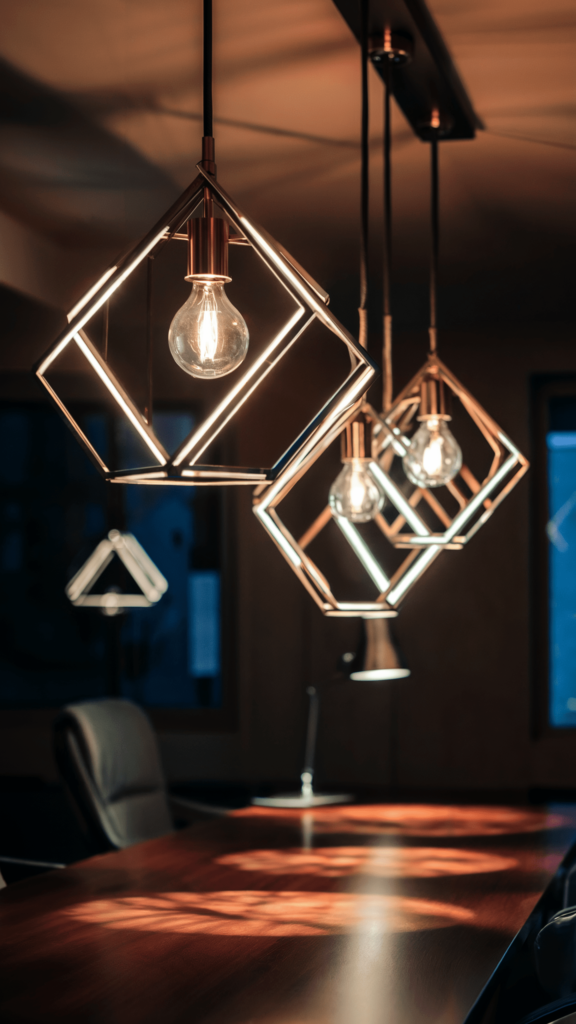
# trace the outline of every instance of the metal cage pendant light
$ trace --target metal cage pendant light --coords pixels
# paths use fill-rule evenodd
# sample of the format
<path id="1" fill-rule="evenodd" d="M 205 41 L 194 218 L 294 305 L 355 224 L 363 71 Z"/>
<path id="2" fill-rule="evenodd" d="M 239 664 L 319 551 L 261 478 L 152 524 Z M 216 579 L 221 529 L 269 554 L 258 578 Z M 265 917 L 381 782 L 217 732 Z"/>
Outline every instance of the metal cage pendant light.
<path id="1" fill-rule="evenodd" d="M 487 521 L 498 506 L 529 468 L 529 462 L 510 439 L 440 359 L 437 350 L 437 281 L 439 242 L 439 199 L 438 144 L 443 132 L 441 115 L 434 111 L 429 130 L 431 157 L 431 254 L 429 352 L 427 361 L 384 413 L 374 432 L 382 485 L 396 476 L 394 462 L 400 458 L 409 492 L 404 499 L 404 508 L 393 501 L 398 513 L 392 521 L 385 521 L 386 534 L 396 549 L 460 550 Z M 483 441 L 488 464 L 475 473 L 463 460 L 462 451 L 449 425 L 454 399 L 467 415 Z M 477 465 L 482 467 L 482 457 L 477 458 Z"/>
<path id="2" fill-rule="evenodd" d="M 204 0 L 204 135 L 197 177 L 160 221 L 131 252 L 109 268 L 68 314 L 68 325 L 36 367 L 36 375 L 105 479 L 119 483 L 201 485 L 212 484 L 255 484 L 276 479 L 286 469 L 298 471 L 311 450 L 341 426 L 351 408 L 355 408 L 378 370 L 374 362 L 328 309 L 329 296 L 277 242 L 239 209 L 217 180 L 214 153 L 212 102 L 212 0 Z M 202 463 L 225 427 L 292 346 L 316 319 L 349 351 L 352 369 L 305 429 L 270 467 L 249 468 Z M 192 295 L 172 321 L 169 336 L 170 351 L 181 371 L 207 382 L 201 386 L 210 388 L 209 379 L 233 374 L 231 389 L 172 452 L 167 450 L 154 430 L 151 307 L 152 270 L 155 256 L 172 241 L 188 245 L 188 270 L 185 279 L 192 284 Z M 109 299 L 146 260 L 148 288 L 148 326 L 142 361 L 147 367 L 147 400 L 142 410 L 109 365 L 107 339 L 102 353 L 88 333 L 99 310 L 107 311 Z M 251 247 L 293 300 L 293 312 L 284 324 L 240 370 L 248 349 L 248 330 L 240 312 L 231 305 L 223 289 L 228 280 L 228 246 L 233 243 Z M 62 395 L 58 374 L 66 360 L 91 375 L 114 415 L 120 418 L 141 454 L 142 465 L 132 468 L 116 467 L 80 423 L 71 406 Z"/>
<path id="3" fill-rule="evenodd" d="M 254 513 L 268 532 L 291 567 L 323 613 L 330 617 L 387 618 L 397 616 L 398 605 L 442 550 L 440 545 L 429 546 L 424 550 L 412 550 L 392 568 L 386 568 L 372 540 L 362 532 L 366 523 L 375 530 L 377 542 L 387 536 L 389 527 L 381 510 L 386 498 L 417 529 L 416 517 L 400 486 L 391 479 L 376 461 L 373 428 L 381 432 L 382 416 L 368 405 L 365 396 L 307 454 L 298 466 L 288 466 L 271 485 L 262 485 L 254 491 Z M 389 276 L 391 203 L 390 198 L 390 98 L 392 90 L 391 70 L 393 65 L 410 59 L 410 44 L 405 38 L 397 39 L 393 33 L 384 31 L 379 40 L 368 40 L 368 0 L 361 0 L 362 24 L 362 137 L 360 301 L 359 313 L 360 341 L 363 347 L 367 345 L 368 245 L 368 74 L 369 48 L 387 65 L 384 126 L 385 250 L 384 369 L 384 402 L 391 402 L 391 328 Z M 304 475 L 340 434 L 342 470 L 331 486 L 328 503 L 297 540 L 280 516 L 279 507 Z M 368 590 L 376 591 L 372 599 L 351 600 L 337 596 L 335 586 L 307 550 L 330 524 L 335 524 L 364 571 Z M 394 554 L 386 542 L 387 554 Z"/>

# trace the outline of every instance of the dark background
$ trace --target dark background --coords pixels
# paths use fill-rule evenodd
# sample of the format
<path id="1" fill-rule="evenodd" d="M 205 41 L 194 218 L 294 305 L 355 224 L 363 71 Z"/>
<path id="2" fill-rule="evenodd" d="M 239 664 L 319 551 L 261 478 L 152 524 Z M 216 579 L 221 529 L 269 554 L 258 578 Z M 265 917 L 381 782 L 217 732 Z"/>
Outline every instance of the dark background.
<path id="1" fill-rule="evenodd" d="M 389 687 L 329 681 L 340 653 L 356 644 L 358 623 L 325 621 L 254 518 L 249 490 L 236 489 L 231 499 L 236 587 L 235 646 L 236 714 L 223 730 L 207 720 L 192 729 L 184 719 L 162 732 L 162 752 L 171 781 L 296 782 L 301 762 L 307 685 L 325 682 L 318 752 L 319 778 L 327 784 L 420 791 L 526 792 L 533 787 L 576 787 L 576 738 L 570 733 L 547 734 L 535 710 L 544 681 L 535 669 L 534 644 L 541 622 L 534 610 L 534 562 L 541 537 L 532 514 L 537 478 L 531 471 L 464 552 L 443 554 L 409 595 L 394 625 L 413 676 Z M 75 5 L 2 1 L 5 64 L 0 75 L 0 248 L 0 396 L 42 401 L 29 370 L 64 324 L 64 313 L 120 250 L 138 239 L 190 178 L 200 149 L 198 120 L 157 113 L 159 107 L 195 115 L 200 109 L 200 4 Z M 505 0 L 496 14 L 486 2 L 461 11 L 442 1 L 430 4 L 486 129 L 474 141 L 447 143 L 441 150 L 442 257 L 439 300 L 441 357 L 530 459 L 538 445 L 530 401 L 533 375 L 575 374 L 573 245 L 575 174 L 570 47 L 574 23 L 558 1 L 543 14 L 516 0 Z M 284 135 L 217 122 L 218 167 L 223 185 L 249 213 L 266 226 L 331 293 L 334 313 L 356 333 L 358 238 L 358 54 L 355 42 L 329 0 L 235 3 L 217 0 L 216 111 L 221 118 L 284 131 Z M 426 357 L 428 152 L 395 112 L 394 270 L 395 376 L 398 390 Z M 251 464 L 250 452 L 281 445 L 324 387 L 327 359 L 320 346 L 311 357 L 305 379 L 296 364 L 268 384 L 234 435 L 239 464 Z M 0 718 L 0 775 L 56 779 L 50 748 L 50 711 L 3 711 Z M 372 75 L 371 344 L 379 348 L 380 303 L 381 83 Z M 235 279 L 264 318 L 272 315 L 253 282 L 240 271 Z M 158 387 L 160 401 L 181 400 L 166 377 Z M 297 138 L 303 132 L 325 141 Z"/>

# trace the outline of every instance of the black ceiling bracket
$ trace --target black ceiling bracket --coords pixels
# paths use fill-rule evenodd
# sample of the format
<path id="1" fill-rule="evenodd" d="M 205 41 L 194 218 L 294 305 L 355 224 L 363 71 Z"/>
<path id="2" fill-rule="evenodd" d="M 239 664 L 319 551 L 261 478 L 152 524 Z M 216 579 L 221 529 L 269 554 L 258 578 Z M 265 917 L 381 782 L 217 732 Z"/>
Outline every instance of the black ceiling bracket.
<path id="1" fill-rule="evenodd" d="M 423 0 L 370 0 L 369 9 L 370 58 L 379 75 L 385 79 L 387 64 L 392 64 L 394 71 L 394 97 L 416 135 L 427 142 L 430 138 L 430 125 L 439 117 L 441 138 L 448 140 L 472 139 L 483 124 L 475 111 L 441 34 Z M 333 0 L 336 6 L 359 41 L 360 38 L 360 13 L 358 0 Z"/>

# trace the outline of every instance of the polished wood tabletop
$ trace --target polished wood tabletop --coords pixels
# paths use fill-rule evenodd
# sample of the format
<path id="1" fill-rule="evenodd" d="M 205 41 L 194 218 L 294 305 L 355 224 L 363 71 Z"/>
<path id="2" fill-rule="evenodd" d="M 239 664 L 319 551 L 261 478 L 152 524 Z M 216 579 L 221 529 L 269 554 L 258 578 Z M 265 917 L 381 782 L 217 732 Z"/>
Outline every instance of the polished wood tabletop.
<path id="1" fill-rule="evenodd" d="M 320 808 L 303 812 L 250 808 L 123 851 L 105 854 L 0 891 L 0 1021 L 4 1024 L 43 1022 L 242 1024 L 461 1024 L 515 933 L 521 927 L 576 835 L 576 809 L 416 804 L 378 804 Z"/>

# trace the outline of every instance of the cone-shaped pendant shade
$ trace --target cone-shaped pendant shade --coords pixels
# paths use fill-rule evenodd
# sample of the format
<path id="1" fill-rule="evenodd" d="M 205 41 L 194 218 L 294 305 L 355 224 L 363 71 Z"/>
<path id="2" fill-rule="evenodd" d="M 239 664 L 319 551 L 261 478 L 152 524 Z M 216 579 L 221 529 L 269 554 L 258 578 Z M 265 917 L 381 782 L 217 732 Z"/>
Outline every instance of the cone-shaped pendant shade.
<path id="1" fill-rule="evenodd" d="M 387 620 L 383 618 L 363 619 L 363 627 L 360 642 L 355 655 L 349 654 L 343 656 L 342 661 L 343 669 L 351 680 L 376 682 L 396 679 L 407 678 L 411 672 L 405 665 L 401 654 L 393 637 Z"/>

